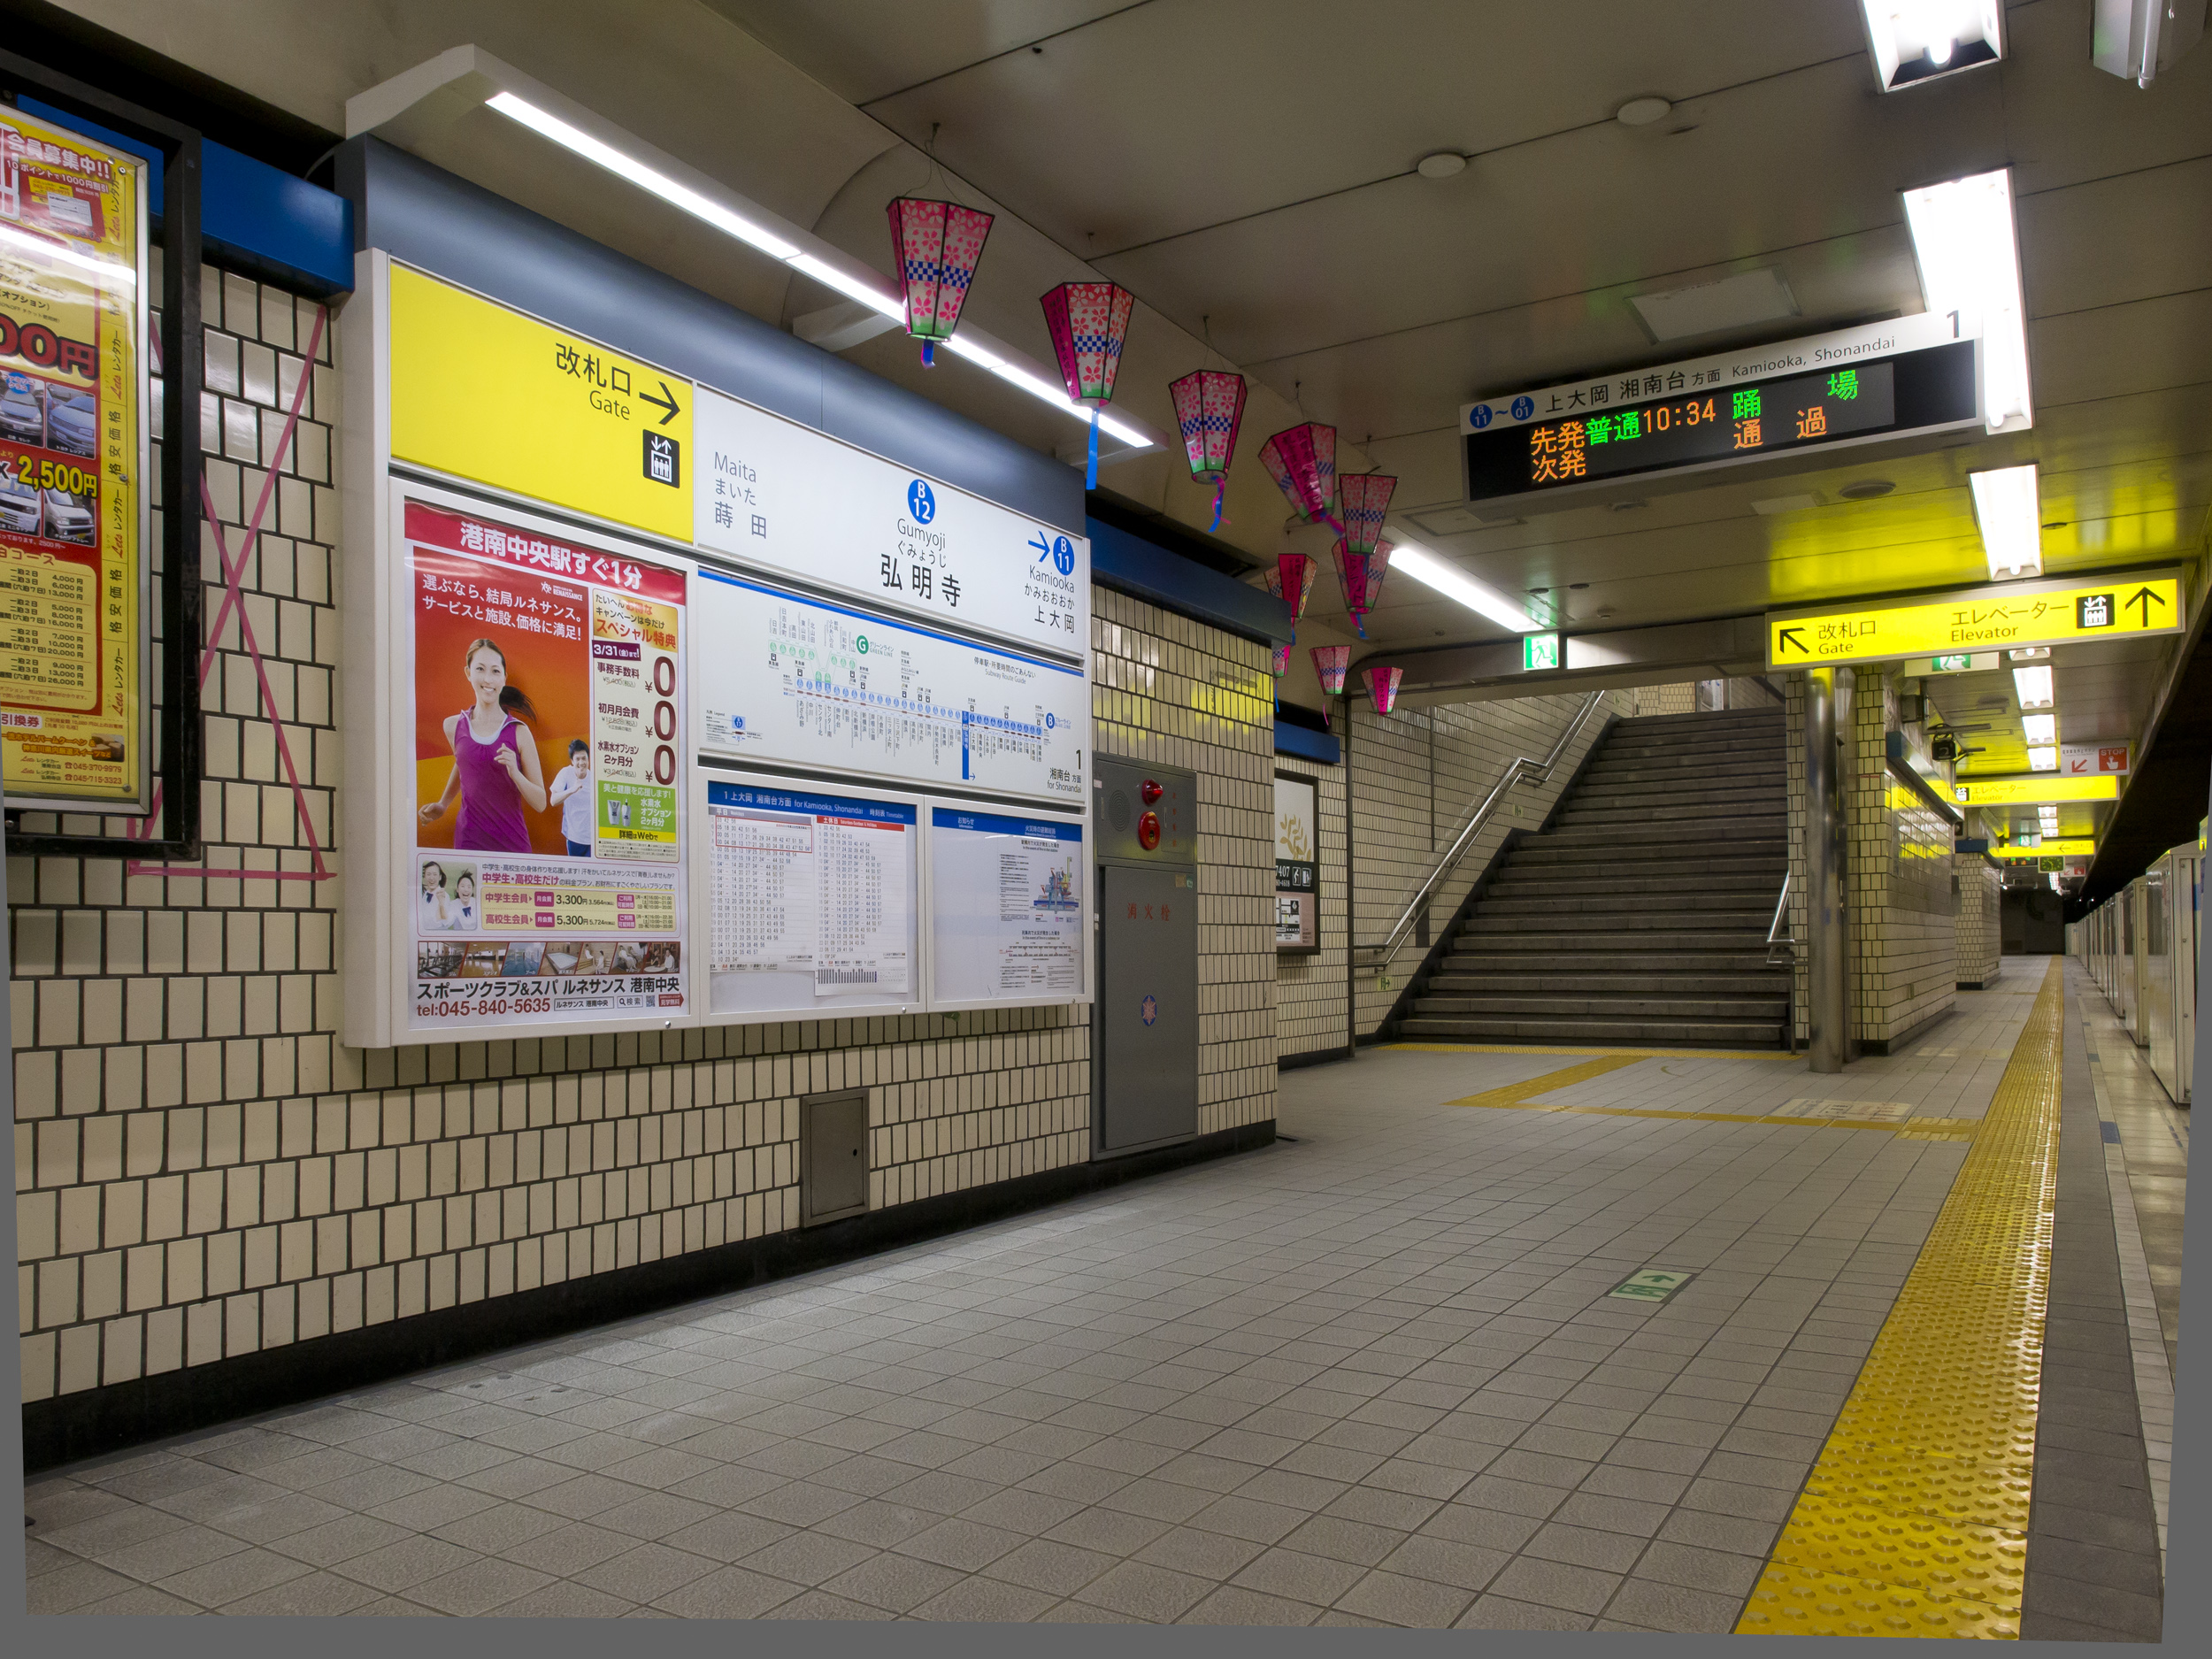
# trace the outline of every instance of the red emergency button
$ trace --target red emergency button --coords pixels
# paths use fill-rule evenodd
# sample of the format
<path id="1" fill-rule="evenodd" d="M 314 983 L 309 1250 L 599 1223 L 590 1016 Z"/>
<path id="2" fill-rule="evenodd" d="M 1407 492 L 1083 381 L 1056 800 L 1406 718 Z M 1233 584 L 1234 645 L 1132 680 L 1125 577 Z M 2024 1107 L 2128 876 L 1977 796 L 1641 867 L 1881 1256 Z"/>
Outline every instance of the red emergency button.
<path id="1" fill-rule="evenodd" d="M 1163 786 L 1148 779 L 1142 785 L 1141 793 L 1145 804 L 1149 806 L 1157 803 L 1164 793 Z"/>
<path id="2" fill-rule="evenodd" d="M 1137 827 L 1138 838 L 1141 845 L 1147 852 L 1157 849 L 1161 837 L 1161 825 L 1157 814 L 1148 810 L 1140 817 Z"/>

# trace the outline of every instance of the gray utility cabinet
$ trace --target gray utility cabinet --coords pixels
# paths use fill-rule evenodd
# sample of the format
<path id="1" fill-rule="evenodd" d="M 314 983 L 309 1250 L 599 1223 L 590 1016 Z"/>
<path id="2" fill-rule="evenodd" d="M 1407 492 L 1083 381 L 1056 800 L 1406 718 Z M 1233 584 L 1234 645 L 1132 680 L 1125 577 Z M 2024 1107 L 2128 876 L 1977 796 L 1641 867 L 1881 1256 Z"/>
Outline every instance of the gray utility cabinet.
<path id="1" fill-rule="evenodd" d="M 1110 1157 L 1187 1140 L 1197 1134 L 1198 1024 L 1196 778 L 1189 772 L 1101 756 L 1094 759 L 1093 819 L 1096 864 L 1096 995 L 1094 1005 L 1093 1156 Z"/>

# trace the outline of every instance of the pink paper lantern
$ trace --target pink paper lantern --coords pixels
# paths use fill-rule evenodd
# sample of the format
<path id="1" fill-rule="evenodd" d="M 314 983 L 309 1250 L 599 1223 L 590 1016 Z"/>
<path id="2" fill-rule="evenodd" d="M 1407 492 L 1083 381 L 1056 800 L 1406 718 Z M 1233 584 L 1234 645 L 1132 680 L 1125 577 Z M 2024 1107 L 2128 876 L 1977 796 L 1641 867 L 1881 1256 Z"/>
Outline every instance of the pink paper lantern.
<path id="1" fill-rule="evenodd" d="M 1392 550 L 1391 543 L 1380 542 L 1365 554 L 1350 549 L 1343 540 L 1334 544 L 1333 554 L 1340 577 L 1347 610 L 1361 638 L 1365 638 L 1364 618 L 1378 603 Z"/>
<path id="2" fill-rule="evenodd" d="M 1285 600 L 1289 606 L 1294 625 L 1302 619 L 1317 578 L 1318 562 L 1300 553 L 1279 555 L 1277 568 L 1265 575 L 1265 586 L 1271 595 Z"/>
<path id="3" fill-rule="evenodd" d="M 1318 522 L 1330 518 L 1336 494 L 1336 433 L 1333 427 L 1310 422 L 1274 434 L 1260 449 L 1261 460 L 1299 517 L 1307 523 Z"/>
<path id="4" fill-rule="evenodd" d="M 952 203 L 902 197 L 889 203 L 887 211 L 900 280 L 903 287 L 906 329 L 910 336 L 922 342 L 922 363 L 933 366 L 934 344 L 952 338 L 995 216 Z"/>
<path id="5" fill-rule="evenodd" d="M 1134 303 L 1133 294 L 1110 282 L 1064 283 L 1040 297 L 1070 401 L 1092 410 L 1086 488 L 1096 488 L 1098 409 L 1110 401 Z"/>
<path id="6" fill-rule="evenodd" d="M 1248 389 L 1245 377 L 1233 373 L 1201 370 L 1171 382 L 1170 390 L 1194 480 L 1214 486 L 1212 533 L 1217 533 L 1222 523 L 1226 477 L 1232 462 Z"/>
<path id="7" fill-rule="evenodd" d="M 1379 539 L 1390 500 L 1398 480 L 1395 477 L 1376 473 L 1344 475 L 1336 480 L 1342 516 L 1342 533 L 1347 547 L 1354 553 L 1370 553 Z"/>
<path id="8" fill-rule="evenodd" d="M 1365 668 L 1363 674 L 1378 716 L 1387 716 L 1394 707 L 1403 672 L 1402 668 L 1394 665 Z"/>
<path id="9" fill-rule="evenodd" d="M 1334 696 L 1343 695 L 1348 671 L 1352 647 L 1338 645 L 1311 648 L 1311 657 L 1321 687 L 1325 695 Z"/>
<path id="10" fill-rule="evenodd" d="M 1275 647 L 1272 655 L 1272 674 L 1279 681 L 1285 676 L 1293 647 L 1292 643 Z"/>

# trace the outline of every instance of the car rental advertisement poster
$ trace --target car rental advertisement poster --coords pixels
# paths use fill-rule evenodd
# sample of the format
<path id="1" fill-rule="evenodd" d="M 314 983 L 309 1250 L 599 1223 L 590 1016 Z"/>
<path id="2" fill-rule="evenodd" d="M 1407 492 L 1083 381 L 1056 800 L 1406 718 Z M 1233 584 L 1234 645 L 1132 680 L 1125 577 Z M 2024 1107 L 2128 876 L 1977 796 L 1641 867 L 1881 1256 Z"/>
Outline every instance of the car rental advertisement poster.
<path id="1" fill-rule="evenodd" d="M 533 1023 L 564 1025 L 580 1015 L 681 1016 L 688 1010 L 683 866 L 686 851 L 679 801 L 687 575 L 683 571 L 611 544 L 538 533 L 495 518 L 409 499 L 403 513 L 411 627 L 416 832 L 406 880 L 416 958 L 408 1024 L 418 1033 Z"/>
<path id="2" fill-rule="evenodd" d="M 93 803 L 134 808 L 144 801 L 143 615 L 143 331 L 144 214 L 139 161 L 12 108 L 0 111 L 0 743 L 9 804 Z"/>

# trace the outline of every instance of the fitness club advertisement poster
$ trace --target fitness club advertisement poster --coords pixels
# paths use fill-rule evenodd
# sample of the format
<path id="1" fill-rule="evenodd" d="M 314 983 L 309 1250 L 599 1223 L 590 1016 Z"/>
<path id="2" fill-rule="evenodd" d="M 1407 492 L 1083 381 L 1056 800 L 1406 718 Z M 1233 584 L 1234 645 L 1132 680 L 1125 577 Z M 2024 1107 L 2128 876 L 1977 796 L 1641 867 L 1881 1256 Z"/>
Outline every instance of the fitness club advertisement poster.
<path id="1" fill-rule="evenodd" d="M 683 882 L 684 840 L 678 800 L 686 574 L 626 550 L 546 535 L 496 520 L 409 500 L 403 512 L 411 622 L 415 833 L 406 877 L 416 958 L 409 1024 L 417 1032 L 515 1023 L 569 1024 L 595 1013 L 626 1020 L 688 1009 Z"/>
<path id="2" fill-rule="evenodd" d="M 0 751 L 9 801 L 137 804 L 145 776 L 142 695 L 141 295 L 142 234 L 139 165 L 131 157 L 12 108 L 0 111 Z"/>

